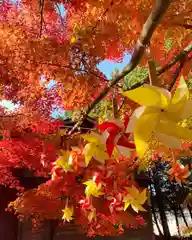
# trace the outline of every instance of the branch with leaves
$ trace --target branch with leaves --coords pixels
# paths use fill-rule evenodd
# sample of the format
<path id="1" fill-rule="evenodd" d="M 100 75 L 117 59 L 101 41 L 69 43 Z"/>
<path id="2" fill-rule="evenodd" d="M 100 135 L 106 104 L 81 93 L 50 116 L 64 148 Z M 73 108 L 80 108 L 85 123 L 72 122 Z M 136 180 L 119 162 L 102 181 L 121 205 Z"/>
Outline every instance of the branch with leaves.
<path id="1" fill-rule="evenodd" d="M 182 28 L 175 29 L 169 38 L 169 30 L 177 20 L 181 23 L 190 14 L 191 0 L 172 1 L 164 0 L 146 1 L 123 0 L 95 1 L 86 0 L 72 1 L 63 1 L 63 6 L 67 14 L 61 16 L 60 0 L 37 1 L 22 1 L 17 10 L 15 6 L 0 4 L 2 14 L 0 30 L 0 43 L 1 51 L 0 72 L 2 76 L 1 87 L 1 98 L 10 100 L 15 104 L 19 104 L 17 111 L 11 111 L 1 106 L 0 143 L 0 164 L 1 168 L 0 185 L 10 186 L 22 191 L 14 202 L 9 204 L 9 209 L 15 212 L 20 219 L 32 218 L 35 229 L 39 221 L 57 219 L 63 223 L 72 221 L 91 237 L 109 235 L 115 236 L 122 234 L 125 228 L 139 228 L 145 224 L 144 218 L 151 219 L 150 204 L 155 217 L 156 209 L 160 209 L 165 231 L 169 237 L 168 227 L 164 215 L 167 191 L 175 202 L 183 203 L 189 191 L 173 189 L 166 179 L 170 179 L 174 186 L 184 184 L 185 188 L 190 188 L 190 160 L 182 160 L 183 156 L 191 157 L 192 131 L 188 120 L 192 115 L 190 89 L 183 76 L 178 80 L 182 67 L 185 77 L 190 68 L 189 64 L 191 47 L 177 58 L 166 60 L 166 56 L 176 55 L 176 49 L 189 43 L 190 39 L 189 31 Z M 122 72 L 115 71 L 110 82 L 97 67 L 104 59 L 121 60 L 124 53 L 134 50 L 131 61 Z M 169 80 L 175 87 L 175 93 L 171 94 L 157 76 L 175 64 L 177 68 Z M 147 77 L 148 70 L 150 79 L 149 84 L 121 93 L 119 85 L 128 83 L 129 87 Z M 66 110 L 74 110 L 72 115 L 65 115 L 66 119 L 53 120 L 52 113 L 61 106 Z M 140 68 L 138 65 L 144 54 L 145 50 L 148 62 L 148 68 Z M 34 177 L 35 184 L 25 184 L 22 176 Z M 149 200 L 147 189 L 156 185 L 159 194 L 152 193 Z M 50 88 L 49 82 L 52 78 L 57 84 Z M 162 67 L 156 70 L 155 58 Z M 82 115 L 78 110 L 88 105 Z M 163 205 L 158 202 L 160 194 L 163 200 Z M 159 22 L 166 12 L 165 18 L 158 27 Z M 35 181 L 36 177 L 41 177 L 44 181 Z M 146 175 L 146 170 L 151 170 L 150 176 Z M 78 120 L 77 130 L 73 127 Z M 95 119 L 101 115 L 98 124 Z M 156 4 L 152 10 L 152 2 Z M 20 183 L 14 180 L 21 179 Z M 186 9 L 179 6 L 187 6 Z M 73 134 L 67 134 L 72 130 Z M 14 15 L 15 19 L 9 18 Z M 147 216 L 141 213 L 146 212 Z"/>
<path id="2" fill-rule="evenodd" d="M 157 70 L 157 76 L 159 76 L 163 73 L 167 71 L 177 63 L 180 62 L 182 62 L 184 58 L 186 60 L 184 61 L 191 60 L 191 58 L 187 59 L 188 54 L 192 52 L 192 44 L 189 44 L 188 46 L 171 59 L 171 61 L 162 67 L 158 69 Z M 146 77 L 142 80 L 133 85 L 129 88 L 125 89 L 128 90 L 134 89 L 141 86 L 145 83 L 148 83 L 149 81 L 149 76 Z"/>
<path id="3" fill-rule="evenodd" d="M 43 23 L 44 19 L 43 19 L 44 5 L 44 0 L 40 0 L 39 2 L 40 14 L 40 34 L 39 34 L 41 38 L 42 34 L 43 28 Z"/>
<path id="4" fill-rule="evenodd" d="M 100 94 L 87 108 L 82 114 L 81 118 L 74 127 L 69 133 L 70 136 L 73 133 L 75 129 L 81 125 L 83 121 L 90 112 L 95 106 L 98 103 L 103 99 L 116 84 L 135 68 L 139 63 L 144 53 L 146 47 L 149 43 L 154 31 L 160 22 L 162 18 L 168 9 L 169 5 L 171 4 L 172 0 L 157 0 L 156 3 L 143 27 L 142 31 L 138 40 L 135 46 L 131 60 L 129 64 L 119 73 L 110 81 L 108 85 Z"/>
<path id="5" fill-rule="evenodd" d="M 159 76 L 163 73 L 167 71 L 176 64 L 184 59 L 188 54 L 192 52 L 192 44 L 189 44 L 187 47 L 182 50 L 175 56 L 170 60 L 170 62 L 163 66 L 158 69 L 157 70 L 157 76 Z M 84 69 L 74 68 L 68 65 L 63 65 L 52 63 L 41 62 L 41 64 L 50 66 L 54 66 L 60 68 L 64 68 L 69 69 L 73 71 L 80 72 L 92 75 L 106 82 L 108 82 L 108 80 L 104 77 L 92 71 L 89 71 Z M 145 83 L 148 83 L 149 81 L 149 76 L 147 76 L 139 82 L 136 83 L 129 88 L 123 89 L 125 90 L 129 90 L 134 89 L 141 86 Z M 118 87 L 122 88 L 122 87 L 119 83 L 118 85 L 117 83 Z M 191 57 L 190 59 L 186 59 L 186 61 L 191 60 Z M 36 61 L 35 63 L 37 63 Z"/>

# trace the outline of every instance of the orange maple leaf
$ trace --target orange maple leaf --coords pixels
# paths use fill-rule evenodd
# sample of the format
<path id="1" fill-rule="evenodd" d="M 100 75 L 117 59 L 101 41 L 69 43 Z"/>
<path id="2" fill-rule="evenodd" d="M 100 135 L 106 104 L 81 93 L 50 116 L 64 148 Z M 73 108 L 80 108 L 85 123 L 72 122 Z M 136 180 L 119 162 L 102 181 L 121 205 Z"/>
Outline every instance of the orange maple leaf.
<path id="1" fill-rule="evenodd" d="M 183 183 L 187 183 L 188 182 L 187 178 L 191 175 L 190 174 L 187 164 L 185 167 L 179 163 L 174 163 L 171 168 L 168 172 L 170 179 L 172 182 L 175 179 L 179 184 Z"/>

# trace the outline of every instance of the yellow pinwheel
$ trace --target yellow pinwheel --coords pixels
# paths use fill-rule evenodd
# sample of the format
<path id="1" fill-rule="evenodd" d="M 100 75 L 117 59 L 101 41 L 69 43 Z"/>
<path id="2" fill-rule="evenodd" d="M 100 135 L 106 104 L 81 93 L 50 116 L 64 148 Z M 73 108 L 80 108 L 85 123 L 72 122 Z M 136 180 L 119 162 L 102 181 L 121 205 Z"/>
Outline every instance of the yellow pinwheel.
<path id="1" fill-rule="evenodd" d="M 98 134 L 94 132 L 92 132 L 89 134 L 82 135 L 82 138 L 88 141 L 89 143 L 86 144 L 84 148 L 83 153 L 85 156 L 85 162 L 87 166 L 92 158 L 93 158 L 98 161 L 102 163 L 104 163 L 109 157 L 106 151 L 106 146 L 105 141 L 102 136 L 103 135 Z"/>
<path id="2" fill-rule="evenodd" d="M 61 211 L 63 211 L 63 212 L 62 220 L 69 222 L 72 220 L 73 220 L 73 214 L 74 210 L 73 212 L 73 207 L 69 208 L 70 207 L 65 207 L 65 209 Z"/>
<path id="3" fill-rule="evenodd" d="M 87 198 L 91 197 L 89 196 L 99 197 L 99 196 L 104 194 L 105 193 L 101 192 L 101 187 L 103 186 L 99 183 L 98 185 L 95 181 L 91 180 L 89 180 L 83 183 L 86 185 L 85 193 Z"/>
<path id="4" fill-rule="evenodd" d="M 142 206 L 145 202 L 147 199 L 146 193 L 146 189 L 145 189 L 140 193 L 138 189 L 134 186 L 130 187 L 132 188 L 128 188 L 127 186 L 126 190 L 128 191 L 128 195 L 123 198 L 123 202 L 125 203 L 124 207 L 124 211 L 126 211 L 127 208 L 131 205 L 131 206 L 135 212 L 136 211 L 138 214 L 138 211 L 146 211 Z"/>
<path id="5" fill-rule="evenodd" d="M 63 169 L 65 172 L 72 171 L 73 171 L 72 166 L 72 156 L 70 152 L 68 151 L 60 150 L 61 154 L 55 163 L 55 168 L 59 168 L 59 167 Z"/>
<path id="6" fill-rule="evenodd" d="M 147 84 L 142 87 L 122 93 L 125 96 L 136 102 L 142 106 L 136 109 L 132 115 L 126 132 L 134 132 L 134 139 L 138 156 L 141 158 L 143 157 L 148 148 L 151 137 L 153 136 L 166 145 L 171 148 L 181 148 L 180 141 L 181 139 L 186 140 L 192 140 L 192 131 L 186 128 L 184 128 L 178 125 L 180 121 L 192 116 L 192 100 L 189 100 L 189 91 L 187 86 L 183 77 L 181 77 L 179 84 L 172 98 L 171 93 L 165 89 L 153 86 Z"/>

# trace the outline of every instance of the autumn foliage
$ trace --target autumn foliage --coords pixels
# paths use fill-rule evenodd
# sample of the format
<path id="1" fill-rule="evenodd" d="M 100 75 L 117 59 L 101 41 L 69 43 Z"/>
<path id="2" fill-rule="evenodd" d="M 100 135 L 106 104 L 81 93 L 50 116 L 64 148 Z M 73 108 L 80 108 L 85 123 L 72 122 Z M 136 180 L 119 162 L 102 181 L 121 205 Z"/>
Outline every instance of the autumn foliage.
<path id="1" fill-rule="evenodd" d="M 18 189 L 19 197 L 9 205 L 9 210 L 13 210 L 20 219 L 32 218 L 34 223 L 48 219 L 58 219 L 64 224 L 71 221 L 79 226 L 91 236 L 98 235 L 119 235 L 127 228 L 139 228 L 146 224 L 141 213 L 146 211 L 149 194 L 146 188 L 141 187 L 135 179 L 138 169 L 143 171 L 154 166 L 157 158 L 169 162 L 170 168 L 167 174 L 172 181 L 188 185 L 191 168 L 181 165 L 179 158 L 184 155 L 191 156 L 192 131 L 188 125 L 183 125 L 192 115 L 191 107 L 191 93 L 188 85 L 191 75 L 192 5 L 191 0 L 172 1 L 163 18 L 155 30 L 148 46 L 139 46 L 147 49 L 139 63 L 142 68 L 149 68 L 149 79 L 144 79 L 147 84 L 130 90 L 131 86 L 123 89 L 123 76 L 118 84 L 115 93 L 112 88 L 105 94 L 109 82 L 103 73 L 99 71 L 98 64 L 105 59 L 121 61 L 127 51 L 131 54 L 149 15 L 154 6 L 154 1 L 142 0 L 133 1 L 127 0 L 88 0 L 68 1 L 46 0 L 42 1 L 32 0 L 11 2 L 7 0 L 0 3 L 0 73 L 1 77 L 0 88 L 0 100 L 9 100 L 18 105 L 17 109 L 10 113 L 6 108 L 0 107 L 0 129 L 1 133 L 0 148 L 0 185 Z M 78 110 L 83 114 L 91 102 L 104 99 L 109 102 L 116 97 L 117 110 L 113 102 L 113 118 L 100 122 L 82 134 L 81 123 L 79 132 L 69 132 L 74 125 L 65 127 L 65 121 L 51 118 L 52 111 L 57 108 L 74 111 Z M 44 182 L 32 189 L 24 189 L 14 173 L 15 169 L 24 169 L 35 177 L 44 177 Z M 149 59 L 159 67 L 154 71 L 149 65 Z M 159 5 L 164 1 L 156 1 Z"/>

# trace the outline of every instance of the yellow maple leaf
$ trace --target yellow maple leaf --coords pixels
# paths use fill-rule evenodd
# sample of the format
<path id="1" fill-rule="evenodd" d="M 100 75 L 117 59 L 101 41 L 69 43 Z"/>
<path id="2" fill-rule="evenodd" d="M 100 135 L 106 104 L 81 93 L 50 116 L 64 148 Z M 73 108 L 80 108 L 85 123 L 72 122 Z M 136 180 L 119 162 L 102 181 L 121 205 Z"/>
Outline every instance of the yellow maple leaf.
<path id="1" fill-rule="evenodd" d="M 131 204 L 131 208 L 132 207 L 134 211 L 138 212 L 139 211 L 147 211 L 141 206 L 144 204 L 147 199 L 146 193 L 146 189 L 145 188 L 142 192 L 138 192 L 140 191 L 134 186 L 130 187 L 132 188 L 128 187 L 125 189 L 128 191 L 128 195 L 123 198 L 123 202 L 125 203 L 124 208 L 124 212 Z"/>
<path id="2" fill-rule="evenodd" d="M 73 220 L 73 216 L 74 210 L 73 212 L 73 207 L 69 208 L 70 207 L 67 207 L 63 210 L 62 211 L 63 213 L 62 220 L 69 222 L 72 220 Z"/>
<path id="3" fill-rule="evenodd" d="M 86 185 L 85 193 L 87 198 L 89 198 L 91 196 L 99 197 L 99 196 L 104 194 L 104 193 L 100 191 L 102 186 L 99 182 L 99 184 L 96 184 L 93 180 L 89 180 L 85 182 L 84 181 L 84 185 Z"/>

